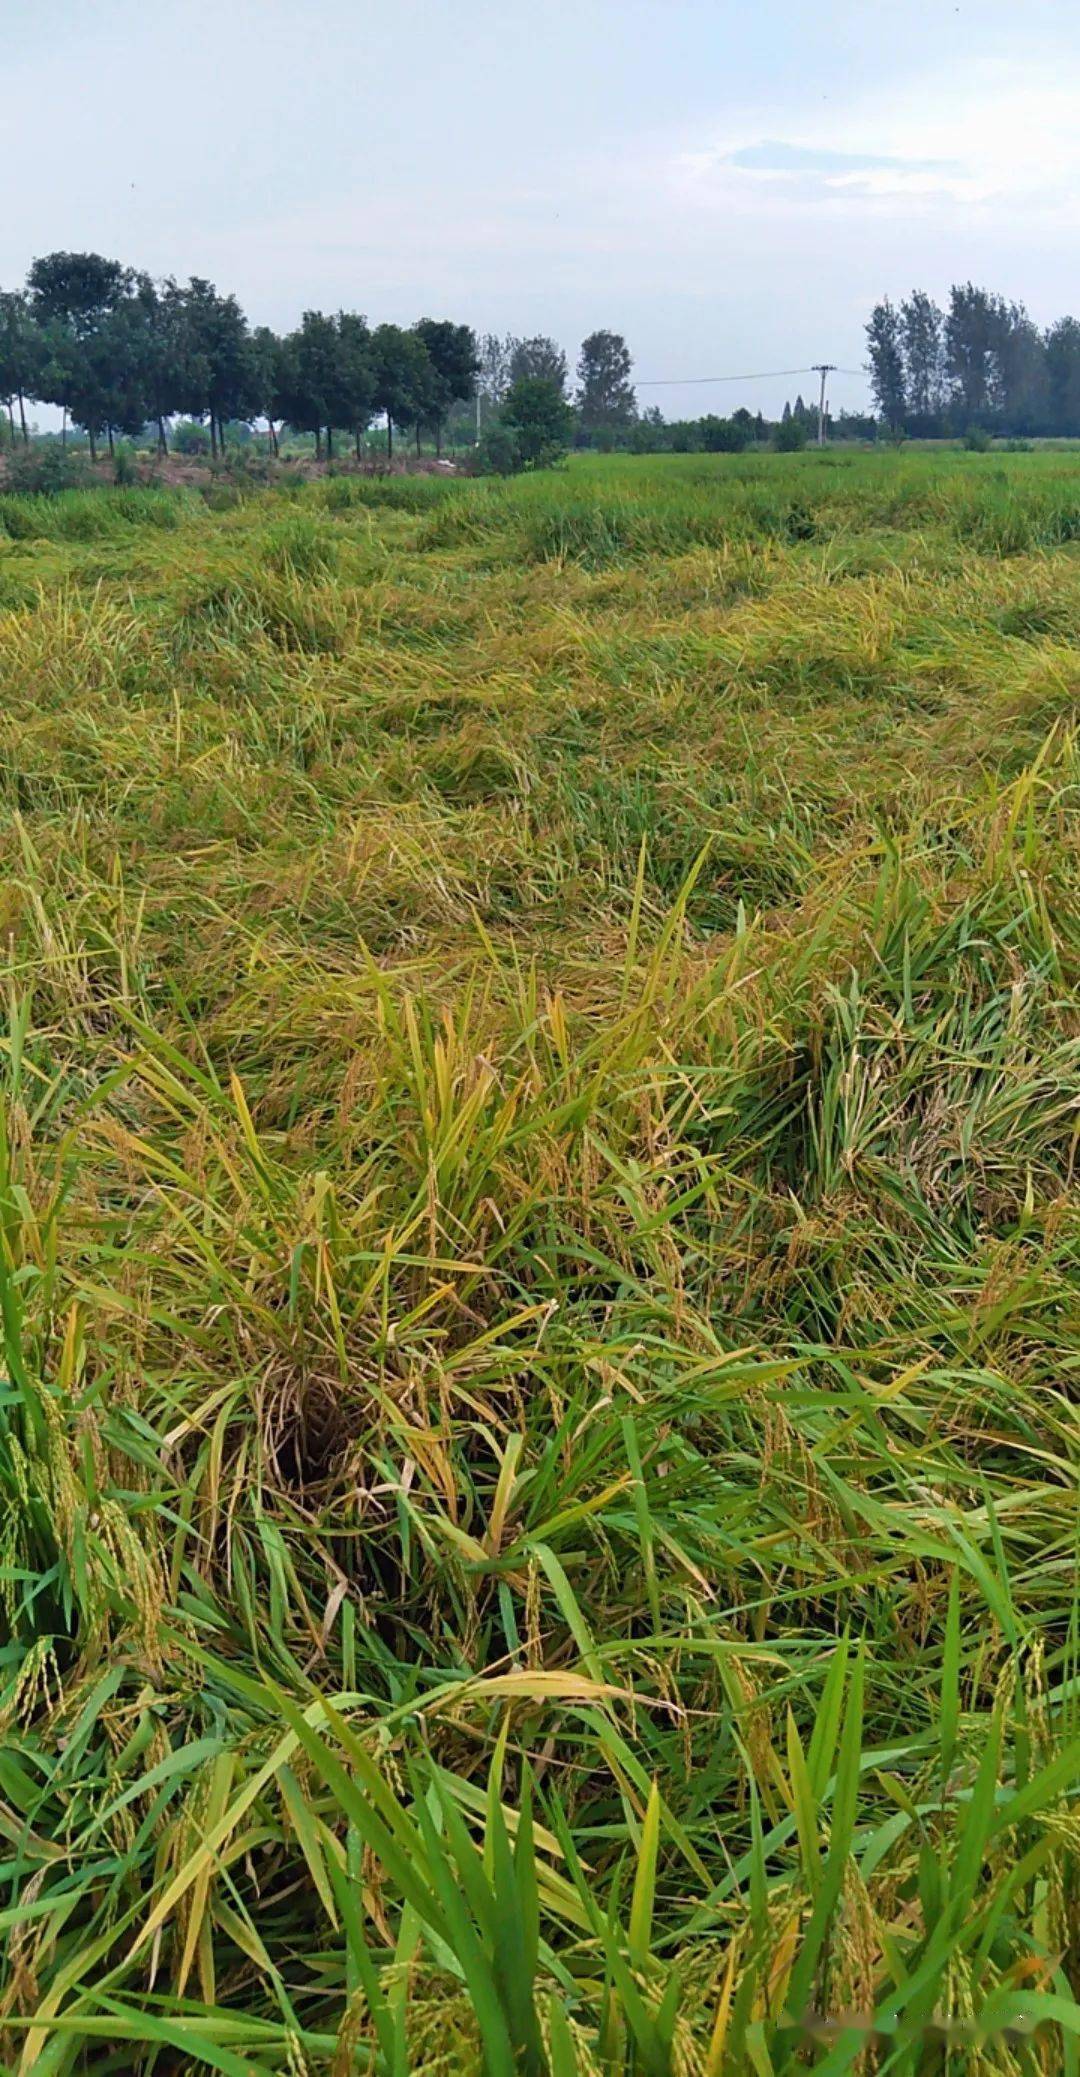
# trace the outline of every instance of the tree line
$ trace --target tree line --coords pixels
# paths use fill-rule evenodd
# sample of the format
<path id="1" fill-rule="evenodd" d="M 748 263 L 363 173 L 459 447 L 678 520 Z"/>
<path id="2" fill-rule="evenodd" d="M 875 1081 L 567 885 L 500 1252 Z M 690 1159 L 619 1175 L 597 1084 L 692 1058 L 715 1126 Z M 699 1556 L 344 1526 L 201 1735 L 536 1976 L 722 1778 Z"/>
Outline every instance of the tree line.
<path id="1" fill-rule="evenodd" d="M 395 433 L 432 437 L 438 452 L 448 425 L 461 432 L 476 402 L 476 432 L 499 421 L 519 463 L 545 457 L 583 432 L 629 425 L 636 417 L 631 355 L 621 334 L 599 330 L 582 343 L 576 393 L 571 404 L 566 356 L 552 339 L 477 339 L 469 325 L 424 317 L 408 328 L 387 322 L 372 326 L 357 311 L 305 311 L 297 328 L 285 334 L 250 324 L 236 299 L 201 277 L 159 279 L 100 254 L 57 251 L 34 260 L 22 290 L 0 292 L 0 399 L 7 411 L 10 437 L 29 441 L 27 404 L 40 401 L 60 407 L 63 423 L 84 433 L 92 449 L 154 429 L 158 446 L 166 452 L 174 419 L 206 425 L 212 455 L 224 453 L 228 426 L 265 422 L 271 452 L 277 452 L 281 427 L 314 437 L 316 452 L 332 459 L 336 440 L 349 440 L 357 451 L 373 419 L 385 420 L 387 450 L 392 456 Z"/>
<path id="2" fill-rule="evenodd" d="M 1080 435 L 1080 321 L 1067 315 L 1041 331 L 1021 304 L 968 282 L 953 285 L 943 310 L 925 290 L 914 290 L 896 306 L 887 297 L 877 303 L 866 326 L 869 377 L 877 411 L 890 431 L 924 437 L 954 436 L 977 428 L 1015 435 Z"/>
<path id="3" fill-rule="evenodd" d="M 621 334 L 597 331 L 583 342 L 578 364 L 571 438 L 578 445 L 643 454 L 666 452 L 736 453 L 770 444 L 782 450 L 799 448 L 818 435 L 818 408 L 798 396 L 784 405 L 780 419 L 772 420 L 743 406 L 724 417 L 711 412 L 695 419 L 666 419 L 659 407 L 638 408 L 632 381 L 632 358 Z M 483 425 L 515 415 L 517 385 L 534 380 L 549 383 L 564 401 L 570 398 L 570 373 L 565 352 L 550 336 L 485 335 L 481 341 L 478 389 Z M 865 440 L 877 437 L 877 423 L 870 414 L 845 412 L 828 421 L 833 437 Z"/>
<path id="4" fill-rule="evenodd" d="M 167 448 L 169 422 L 179 414 L 208 423 L 212 452 L 224 451 L 228 423 L 266 419 L 272 449 L 282 422 L 315 435 L 318 447 L 332 453 L 335 433 L 359 440 L 376 414 L 385 414 L 390 448 L 395 429 L 439 434 L 453 401 L 471 395 L 477 366 L 474 335 L 467 325 L 425 318 L 408 329 L 388 323 L 371 328 L 359 313 L 307 311 L 296 330 L 282 337 L 265 327 L 251 327 L 234 295 L 223 295 L 206 279 L 160 280 L 95 253 L 54 252 L 33 261 L 23 290 L 0 293 L 0 391 L 14 436 L 17 410 L 21 437 L 28 439 L 26 407 L 29 398 L 61 407 L 63 421 L 84 430 L 91 446 L 155 426 L 160 447 Z"/>
<path id="5" fill-rule="evenodd" d="M 816 434 L 816 408 L 798 397 L 775 425 L 743 408 L 726 417 L 667 422 L 656 408 L 638 411 L 630 349 L 621 333 L 601 328 L 582 341 L 573 382 L 566 352 L 549 336 L 476 335 L 467 324 L 423 317 L 410 327 L 370 323 L 359 312 L 308 310 L 290 333 L 250 325 L 237 300 L 202 277 L 158 279 L 100 254 L 57 251 L 34 260 L 23 289 L 0 293 L 0 400 L 8 414 L 10 438 L 28 440 L 27 403 L 48 402 L 86 436 L 93 456 L 99 442 L 150 436 L 164 453 L 176 420 L 223 455 L 230 428 L 264 424 L 270 451 L 277 453 L 282 428 L 312 438 L 317 454 L 333 459 L 336 442 L 350 442 L 358 455 L 373 420 L 384 421 L 387 453 L 392 457 L 395 435 L 432 439 L 438 453 L 446 436 L 479 441 L 481 465 L 505 470 L 551 462 L 573 444 L 650 451 L 736 452 L 751 445 L 797 446 Z M 1068 316 L 1041 332 L 1024 308 L 970 283 L 953 286 L 945 310 L 919 289 L 896 305 L 883 298 L 867 323 L 868 370 L 877 413 L 888 430 L 931 437 L 962 433 L 974 427 L 1020 434 L 1080 434 L 1080 322 Z M 836 436 L 866 437 L 878 428 L 855 416 L 830 428 Z"/>

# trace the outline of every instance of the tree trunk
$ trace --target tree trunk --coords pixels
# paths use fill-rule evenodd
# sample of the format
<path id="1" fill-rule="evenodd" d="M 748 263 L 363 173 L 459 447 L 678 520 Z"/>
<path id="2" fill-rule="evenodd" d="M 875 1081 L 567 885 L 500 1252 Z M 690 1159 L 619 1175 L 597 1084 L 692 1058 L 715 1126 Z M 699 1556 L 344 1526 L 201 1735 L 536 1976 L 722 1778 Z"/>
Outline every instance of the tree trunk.
<path id="1" fill-rule="evenodd" d="M 276 458 L 279 451 L 277 434 L 273 419 L 268 416 L 267 420 L 270 454 Z"/>
<path id="2" fill-rule="evenodd" d="M 168 452 L 167 435 L 163 416 L 159 415 L 157 421 L 159 440 L 159 451 L 165 456 Z"/>
<path id="3" fill-rule="evenodd" d="M 97 456 L 96 451 L 95 435 L 92 428 L 88 428 L 88 436 L 92 463 L 96 463 Z"/>
<path id="4" fill-rule="evenodd" d="M 11 444 L 14 448 L 15 435 L 13 403 L 13 398 L 9 397 L 7 401 Z"/>
<path id="5" fill-rule="evenodd" d="M 115 455 L 114 434 L 111 422 L 107 428 L 107 435 L 110 458 L 115 460 Z"/>
<path id="6" fill-rule="evenodd" d="M 333 460 L 332 431 L 332 427 L 328 424 L 326 430 L 326 454 L 328 462 Z"/>
<path id="7" fill-rule="evenodd" d="M 421 429 L 418 421 L 415 431 L 415 449 L 417 458 L 420 459 L 421 449 Z"/>
<path id="8" fill-rule="evenodd" d="M 67 433 L 67 405 L 63 405 L 62 432 L 62 445 L 66 447 Z"/>
<path id="9" fill-rule="evenodd" d="M 24 445 L 29 444 L 29 436 L 26 422 L 25 403 L 23 392 L 20 387 L 18 394 L 22 435 Z"/>
<path id="10" fill-rule="evenodd" d="M 361 434 L 358 426 L 355 430 L 355 453 L 357 462 L 361 462 Z"/>
<path id="11" fill-rule="evenodd" d="M 218 419 L 218 432 L 220 451 L 223 458 L 226 452 L 225 423 L 219 412 Z"/>
<path id="12" fill-rule="evenodd" d="M 393 447 L 393 436 L 392 419 L 388 413 L 387 422 L 387 452 L 388 462 L 392 461 Z"/>
<path id="13" fill-rule="evenodd" d="M 213 410 L 211 410 L 209 416 L 209 424 L 211 443 L 211 449 L 212 459 L 216 460 L 217 456 L 216 422 Z"/>

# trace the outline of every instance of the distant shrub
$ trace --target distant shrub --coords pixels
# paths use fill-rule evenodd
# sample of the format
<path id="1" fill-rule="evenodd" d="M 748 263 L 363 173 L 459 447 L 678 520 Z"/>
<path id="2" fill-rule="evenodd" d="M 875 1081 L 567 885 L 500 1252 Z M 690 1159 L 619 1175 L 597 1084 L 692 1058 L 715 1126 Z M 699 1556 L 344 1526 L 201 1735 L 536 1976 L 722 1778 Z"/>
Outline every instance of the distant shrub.
<path id="1" fill-rule="evenodd" d="M 135 451 L 129 443 L 122 442 L 116 448 L 113 460 L 113 482 L 118 487 L 131 487 L 139 482 L 139 475 Z"/>
<path id="2" fill-rule="evenodd" d="M 990 451 L 992 444 L 991 434 L 985 428 L 978 426 L 971 426 L 964 435 L 963 444 L 966 451 L 983 453 Z"/>
<path id="3" fill-rule="evenodd" d="M 51 442 L 17 447 L 7 459 L 6 482 L 9 489 L 20 494 L 38 494 L 53 495 L 66 490 L 82 488 L 91 480 L 88 463 L 84 455 L 58 442 Z"/>
<path id="4" fill-rule="evenodd" d="M 565 459 L 574 430 L 574 416 L 557 381 L 541 376 L 522 376 L 512 385 L 504 401 L 499 424 L 508 429 L 516 442 L 520 465 L 532 468 L 551 467 Z"/>
<path id="5" fill-rule="evenodd" d="M 262 451 L 246 447 L 233 446 L 226 450 L 225 456 L 218 464 L 219 473 L 240 486 L 269 483 L 272 473 L 271 459 Z"/>
<path id="6" fill-rule="evenodd" d="M 524 465 L 518 436 L 514 428 L 500 420 L 488 427 L 476 449 L 475 466 L 479 474 L 507 476 L 514 474 Z"/>
<path id="7" fill-rule="evenodd" d="M 208 429 L 202 424 L 193 420 L 182 420 L 173 427 L 171 439 L 173 453 L 184 456 L 210 454 L 211 444 Z"/>
<path id="8" fill-rule="evenodd" d="M 631 429 L 627 445 L 630 452 L 636 454 L 653 454 L 663 450 L 664 442 L 664 429 L 646 416 L 637 421 Z"/>
<path id="9" fill-rule="evenodd" d="M 806 446 L 806 435 L 804 427 L 793 414 L 789 419 L 782 420 L 777 426 L 773 435 L 773 447 L 780 452 L 799 452 Z"/>
<path id="10" fill-rule="evenodd" d="M 743 423 L 710 414 L 699 420 L 700 445 L 705 452 L 737 453 L 744 451 L 749 443 L 749 435 Z"/>

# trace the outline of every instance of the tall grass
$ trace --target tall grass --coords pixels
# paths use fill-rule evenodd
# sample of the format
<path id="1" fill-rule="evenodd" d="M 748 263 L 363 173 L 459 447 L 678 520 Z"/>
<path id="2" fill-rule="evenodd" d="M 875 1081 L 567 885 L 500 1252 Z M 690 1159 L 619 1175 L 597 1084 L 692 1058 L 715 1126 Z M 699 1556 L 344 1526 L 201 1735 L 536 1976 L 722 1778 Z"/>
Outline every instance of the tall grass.
<path id="1" fill-rule="evenodd" d="M 19 2072 L 628 2073 L 1077 2071 L 1079 1660 L 1077 1568 L 1079 757 L 1074 652 L 1080 597 L 1066 456 L 585 463 L 520 485 L 413 485 L 406 500 L 321 485 L 141 525 L 100 492 L 101 523 L 7 526 L 0 801 L 5 1008 L 0 1050 L 0 1788 L 3 2066 Z"/>

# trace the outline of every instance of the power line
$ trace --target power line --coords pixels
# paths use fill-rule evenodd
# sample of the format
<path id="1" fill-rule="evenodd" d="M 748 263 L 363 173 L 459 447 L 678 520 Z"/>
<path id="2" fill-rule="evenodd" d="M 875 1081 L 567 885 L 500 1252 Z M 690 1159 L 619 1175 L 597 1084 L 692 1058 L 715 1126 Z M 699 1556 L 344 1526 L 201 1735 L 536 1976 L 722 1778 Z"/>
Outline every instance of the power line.
<path id="1" fill-rule="evenodd" d="M 826 439 L 827 418 L 826 407 L 826 388 L 828 374 L 865 375 L 866 371 L 843 368 L 834 363 L 820 362 L 804 367 L 750 373 L 688 378 L 642 378 L 634 387 L 676 387 L 739 383 L 745 384 L 763 380 L 775 380 L 814 373 L 820 376 L 820 399 L 818 409 L 818 446 L 824 446 Z"/>
<path id="2" fill-rule="evenodd" d="M 635 381 L 634 387 L 675 386 L 696 386 L 714 384 L 770 380 L 819 372 L 821 363 L 802 367 L 738 374 L 688 378 L 640 378 Z M 866 376 L 866 368 L 855 369 L 829 364 L 830 371 L 848 375 Z"/>
<path id="3" fill-rule="evenodd" d="M 637 388 L 651 386 L 693 386 L 716 383 L 745 382 L 806 374 L 815 371 L 810 366 L 776 371 L 759 371 L 755 373 L 691 378 L 650 378 L 637 380 L 633 385 Z"/>

